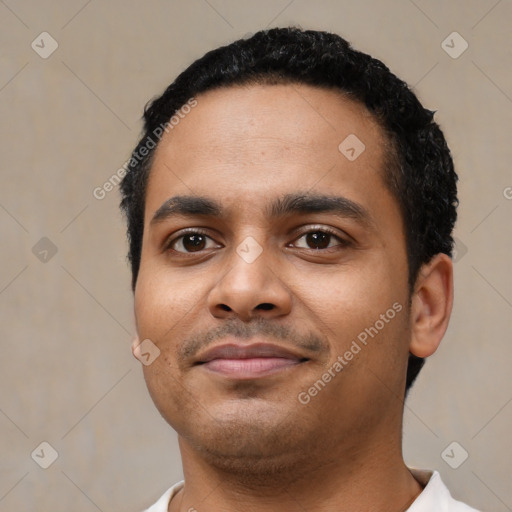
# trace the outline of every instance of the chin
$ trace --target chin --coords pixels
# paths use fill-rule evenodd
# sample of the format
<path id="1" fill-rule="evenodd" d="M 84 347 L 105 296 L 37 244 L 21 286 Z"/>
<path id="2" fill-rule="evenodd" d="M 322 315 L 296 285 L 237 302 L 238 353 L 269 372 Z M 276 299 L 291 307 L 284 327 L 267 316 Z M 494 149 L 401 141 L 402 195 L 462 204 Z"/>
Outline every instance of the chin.
<path id="1" fill-rule="evenodd" d="M 220 407 L 216 410 L 210 409 L 211 415 L 204 411 L 185 422 L 183 414 L 177 422 L 169 421 L 180 437 L 180 443 L 184 443 L 208 463 L 224 472 L 233 474 L 239 478 L 247 478 L 249 482 L 266 481 L 287 470 L 296 471 L 296 466 L 308 458 L 305 454 L 312 453 L 313 447 L 308 448 L 312 438 L 318 440 L 317 436 L 308 431 L 307 418 L 300 418 L 282 406 L 261 403 L 248 407 L 238 401 L 229 406 Z"/>
<path id="2" fill-rule="evenodd" d="M 309 454 L 315 449 L 311 444 L 311 437 L 319 438 L 310 434 L 305 425 L 292 416 L 262 420 L 250 415 L 232 415 L 219 421 L 206 418 L 201 425 L 197 422 L 184 432 L 177 431 L 181 441 L 187 444 L 210 465 L 221 471 L 253 485 L 257 483 L 261 485 L 283 478 L 283 473 L 294 474 L 294 480 L 297 479 L 297 466 L 309 467 L 304 462 L 311 462 Z"/>

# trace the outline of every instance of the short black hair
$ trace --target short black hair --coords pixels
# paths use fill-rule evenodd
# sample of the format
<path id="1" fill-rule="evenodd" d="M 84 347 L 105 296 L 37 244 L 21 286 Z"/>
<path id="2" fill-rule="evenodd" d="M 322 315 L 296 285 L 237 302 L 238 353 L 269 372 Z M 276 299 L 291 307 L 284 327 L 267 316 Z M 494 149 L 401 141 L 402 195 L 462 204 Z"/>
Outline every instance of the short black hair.
<path id="1" fill-rule="evenodd" d="M 336 34 L 288 27 L 260 31 L 251 36 L 210 51 L 190 65 L 170 84 L 162 95 L 149 103 L 144 110 L 144 131 L 126 166 L 126 173 L 121 184 L 121 208 L 126 217 L 133 290 L 136 284 L 140 263 L 144 223 L 145 195 L 152 162 L 159 136 L 180 110 L 198 95 L 215 88 L 257 84 L 303 84 L 340 91 L 347 97 L 364 105 L 380 125 L 389 141 L 384 176 L 385 182 L 399 204 L 404 223 L 408 261 L 408 279 L 411 293 L 421 266 L 439 252 L 452 256 L 453 242 L 452 233 L 457 215 L 457 179 L 451 155 L 442 131 L 434 119 L 434 112 L 424 108 L 406 83 L 398 78 L 380 61 L 352 48 L 349 42 Z M 406 394 L 423 366 L 425 360 L 410 354 L 406 382 Z"/>

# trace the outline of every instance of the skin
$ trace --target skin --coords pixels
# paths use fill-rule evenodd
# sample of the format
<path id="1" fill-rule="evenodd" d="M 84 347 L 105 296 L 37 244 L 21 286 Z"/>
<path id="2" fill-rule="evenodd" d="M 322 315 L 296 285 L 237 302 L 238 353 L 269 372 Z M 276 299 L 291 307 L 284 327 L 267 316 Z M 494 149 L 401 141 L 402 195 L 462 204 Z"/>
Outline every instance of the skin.
<path id="1" fill-rule="evenodd" d="M 186 485 L 170 504 L 169 510 L 326 511 L 405 510 L 423 489 L 404 464 L 400 445 L 407 360 L 409 352 L 425 358 L 434 352 L 446 330 L 452 306 L 452 265 L 449 257 L 440 253 L 421 269 L 413 294 L 409 295 L 404 227 L 397 202 L 383 182 L 386 141 L 382 131 L 365 107 L 331 90 L 296 84 L 292 85 L 256 85 L 218 89 L 197 96 L 198 105 L 162 140 L 157 148 L 147 190 L 141 266 L 135 291 L 135 312 L 138 335 L 132 346 L 136 355 L 140 341 L 150 338 L 161 354 L 143 370 L 148 389 L 160 413 L 178 434 Z M 240 343 L 264 340 L 294 350 L 309 360 L 264 377 L 239 380 L 219 375 L 195 364 L 199 353 L 226 340 L 231 335 Z M 341 196 L 355 203 L 367 213 L 365 219 L 329 212 L 292 212 L 274 219 L 269 214 L 269 204 L 289 194 Z M 360 333 L 377 322 L 395 303 L 403 307 L 306 405 L 298 400 L 348 349 Z M 173 196 L 205 196 L 222 205 L 223 215 L 172 215 L 152 223 L 153 215 Z M 337 147 L 351 133 L 365 143 L 365 150 L 350 162 Z M 263 250 L 255 260 L 248 264 L 236 250 L 252 236 Z M 202 229 L 198 247 L 179 235 L 187 228 Z M 308 233 L 334 231 L 320 247 Z"/>

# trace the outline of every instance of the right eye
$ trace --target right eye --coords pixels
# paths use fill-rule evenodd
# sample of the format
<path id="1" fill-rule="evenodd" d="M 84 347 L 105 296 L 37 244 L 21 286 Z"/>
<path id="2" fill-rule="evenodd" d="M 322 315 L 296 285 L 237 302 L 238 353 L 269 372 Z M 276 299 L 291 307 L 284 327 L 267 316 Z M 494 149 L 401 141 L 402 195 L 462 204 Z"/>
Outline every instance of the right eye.
<path id="1" fill-rule="evenodd" d="M 167 249 L 169 249 L 179 253 L 186 254 L 201 252 L 206 249 L 211 249 L 217 247 L 221 247 L 202 231 L 198 230 L 190 230 L 170 240 L 167 245 Z"/>

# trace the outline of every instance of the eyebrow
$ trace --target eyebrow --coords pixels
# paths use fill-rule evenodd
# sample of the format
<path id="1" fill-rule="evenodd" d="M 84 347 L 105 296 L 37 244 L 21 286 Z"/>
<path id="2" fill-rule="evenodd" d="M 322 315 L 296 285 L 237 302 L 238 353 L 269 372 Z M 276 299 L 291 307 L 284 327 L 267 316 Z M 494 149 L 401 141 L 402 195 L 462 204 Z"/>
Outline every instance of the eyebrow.
<path id="1" fill-rule="evenodd" d="M 274 201 L 264 210 L 269 218 L 281 218 L 296 213 L 302 214 L 321 213 L 330 213 L 342 218 L 351 218 L 368 227 L 374 224 L 370 213 L 362 205 L 342 196 L 320 195 L 305 193 L 286 194 Z M 205 196 L 174 196 L 163 203 L 155 213 L 150 223 L 151 225 L 162 222 L 176 216 L 200 216 L 226 218 L 226 212 L 222 205 L 214 200 Z"/>
<path id="2" fill-rule="evenodd" d="M 318 213 L 330 213 L 342 218 L 351 218 L 362 224 L 369 226 L 373 224 L 373 220 L 368 210 L 361 205 L 345 197 L 340 196 L 322 195 L 315 195 L 305 193 L 301 194 L 288 194 L 274 201 L 270 206 L 268 211 L 270 217 L 276 218 L 281 217 L 295 213 L 305 214 Z"/>
<path id="3" fill-rule="evenodd" d="M 198 216 L 223 217 L 223 210 L 220 204 L 209 198 L 201 196 L 174 196 L 163 203 L 155 213 L 150 223 L 151 224 L 159 223 L 174 216 Z"/>

